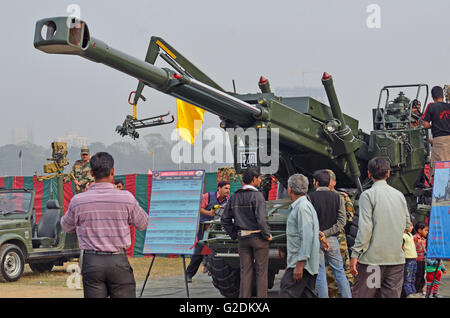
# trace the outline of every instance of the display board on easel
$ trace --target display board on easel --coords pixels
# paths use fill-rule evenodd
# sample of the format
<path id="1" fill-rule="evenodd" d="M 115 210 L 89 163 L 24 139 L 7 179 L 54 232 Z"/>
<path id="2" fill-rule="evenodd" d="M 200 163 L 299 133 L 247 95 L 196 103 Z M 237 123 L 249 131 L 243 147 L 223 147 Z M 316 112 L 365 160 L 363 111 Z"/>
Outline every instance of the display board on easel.
<path id="1" fill-rule="evenodd" d="M 433 188 L 432 204 L 429 223 L 429 230 L 427 242 L 427 258 L 437 259 L 436 269 L 433 278 L 432 285 L 434 284 L 436 273 L 438 270 L 441 260 L 450 258 L 450 161 L 443 161 L 441 162 L 436 162 L 434 167 Z M 430 293 L 432 288 L 428 289 Z M 429 293 L 427 293 L 427 297 L 429 297 Z"/>
<path id="2" fill-rule="evenodd" d="M 157 255 L 180 255 L 183 259 L 183 263 L 187 295 L 189 296 L 186 274 L 185 255 L 192 255 L 194 251 L 194 247 L 196 243 L 199 220 L 201 201 L 203 193 L 205 170 L 190 170 L 188 171 L 157 171 L 153 172 L 152 180 L 151 199 L 149 211 L 149 221 L 144 242 L 143 254 L 150 254 L 154 256 L 151 263 L 141 293 L 141 297 L 153 264 Z"/>
<path id="3" fill-rule="evenodd" d="M 435 168 L 433 184 L 433 195 L 429 226 L 428 242 L 427 247 L 427 257 L 432 258 L 450 259 L 450 177 L 450 161 L 435 162 Z"/>

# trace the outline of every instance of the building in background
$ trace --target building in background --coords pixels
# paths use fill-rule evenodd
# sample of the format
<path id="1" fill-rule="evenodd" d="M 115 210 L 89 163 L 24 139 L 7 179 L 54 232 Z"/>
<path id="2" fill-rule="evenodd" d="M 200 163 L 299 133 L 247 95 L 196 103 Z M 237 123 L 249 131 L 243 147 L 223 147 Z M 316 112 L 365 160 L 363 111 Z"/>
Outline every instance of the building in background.
<path id="1" fill-rule="evenodd" d="M 68 132 L 65 137 L 58 137 L 57 140 L 59 142 L 66 142 L 68 147 L 76 147 L 80 148 L 84 146 L 88 146 L 87 139 L 87 137 L 83 136 L 79 136 L 77 133 L 73 132 Z"/>
<path id="2" fill-rule="evenodd" d="M 23 143 L 34 143 L 33 129 L 32 128 L 22 127 L 16 127 L 12 129 L 11 134 L 11 143 L 17 145 Z"/>

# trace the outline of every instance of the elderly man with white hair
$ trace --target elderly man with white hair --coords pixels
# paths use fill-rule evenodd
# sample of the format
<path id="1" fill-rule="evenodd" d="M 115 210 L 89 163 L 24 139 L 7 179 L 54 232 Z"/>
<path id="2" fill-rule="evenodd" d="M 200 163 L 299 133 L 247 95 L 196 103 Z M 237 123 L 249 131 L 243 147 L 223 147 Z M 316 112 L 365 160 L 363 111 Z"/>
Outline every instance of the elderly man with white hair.
<path id="1" fill-rule="evenodd" d="M 319 226 L 317 214 L 307 195 L 309 182 L 305 176 L 301 174 L 294 174 L 288 180 L 288 193 L 290 198 L 293 202 L 291 205 L 291 210 L 287 222 L 286 232 L 287 236 L 287 268 L 281 281 L 280 286 L 280 297 L 297 298 L 317 298 L 317 294 L 315 286 L 317 276 L 319 268 L 319 253 L 321 242 L 326 250 L 330 247 L 325 237 L 319 230 Z"/>

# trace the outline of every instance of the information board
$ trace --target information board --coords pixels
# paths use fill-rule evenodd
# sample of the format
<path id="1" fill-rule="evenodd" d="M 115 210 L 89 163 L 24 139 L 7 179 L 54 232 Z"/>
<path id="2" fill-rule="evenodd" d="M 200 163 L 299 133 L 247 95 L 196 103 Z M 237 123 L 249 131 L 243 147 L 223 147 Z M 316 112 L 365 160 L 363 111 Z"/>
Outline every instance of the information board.
<path id="1" fill-rule="evenodd" d="M 197 230 L 199 222 L 200 208 L 205 174 L 204 170 L 193 170 L 191 171 L 154 171 L 152 178 L 151 200 L 149 210 L 149 221 L 145 237 L 143 252 L 145 254 L 169 254 L 192 255 L 194 250 L 193 246 L 196 242 Z"/>
<path id="2" fill-rule="evenodd" d="M 443 162 L 436 162 L 435 167 L 433 186 L 433 192 L 432 205 L 429 226 L 429 230 L 427 246 L 427 257 L 432 258 L 439 258 L 446 259 L 450 258 L 450 161 Z"/>

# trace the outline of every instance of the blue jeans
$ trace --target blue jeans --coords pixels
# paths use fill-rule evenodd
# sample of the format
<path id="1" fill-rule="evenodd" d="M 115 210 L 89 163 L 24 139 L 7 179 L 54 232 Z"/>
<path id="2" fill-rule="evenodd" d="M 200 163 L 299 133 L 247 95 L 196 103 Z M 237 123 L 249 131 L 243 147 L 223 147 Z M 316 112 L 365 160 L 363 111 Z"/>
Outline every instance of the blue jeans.
<path id="1" fill-rule="evenodd" d="M 345 274 L 343 260 L 341 254 L 338 240 L 336 236 L 327 237 L 330 246 L 329 250 L 324 252 L 321 248 L 320 251 L 320 255 L 319 270 L 316 283 L 316 287 L 318 294 L 319 298 L 328 298 L 328 286 L 326 274 L 325 258 L 326 258 L 332 270 L 334 276 L 337 283 L 340 294 L 342 298 L 352 298 L 351 291 L 349 283 Z"/>
<path id="2" fill-rule="evenodd" d="M 416 275 L 417 267 L 416 259 L 405 259 L 404 280 L 403 285 L 403 289 L 406 297 L 407 296 L 416 293 L 415 284 L 415 279 Z"/>

